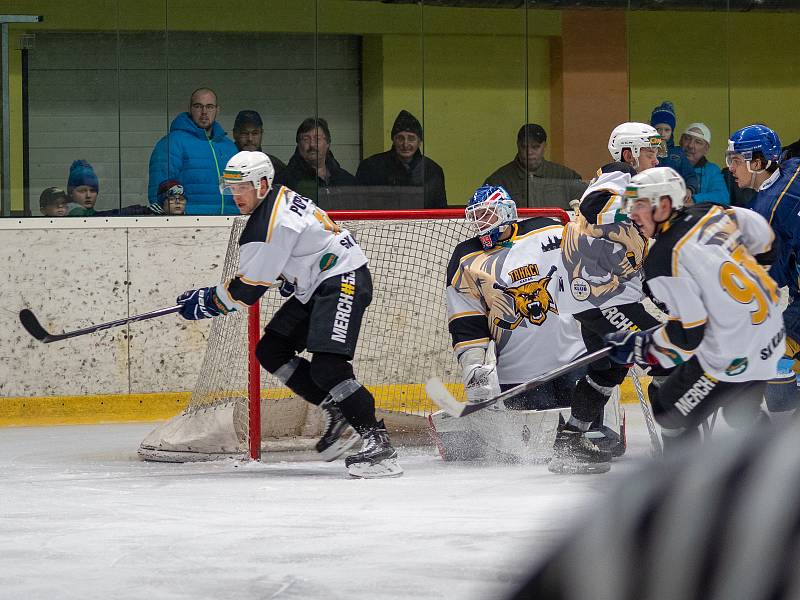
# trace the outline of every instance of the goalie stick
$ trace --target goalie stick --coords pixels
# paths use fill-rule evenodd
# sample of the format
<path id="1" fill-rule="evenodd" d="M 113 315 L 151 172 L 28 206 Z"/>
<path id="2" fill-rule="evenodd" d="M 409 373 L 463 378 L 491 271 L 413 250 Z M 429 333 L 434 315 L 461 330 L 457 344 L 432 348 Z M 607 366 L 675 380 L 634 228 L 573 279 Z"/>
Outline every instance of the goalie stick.
<path id="1" fill-rule="evenodd" d="M 569 364 L 552 370 L 506 391 L 493 398 L 474 403 L 463 403 L 458 401 L 450 392 L 439 378 L 435 377 L 429 379 L 424 386 L 431 400 L 443 410 L 454 417 L 462 417 L 493 405 L 498 402 L 513 398 L 574 369 L 608 356 L 611 351 L 611 346 L 586 354 Z"/>
<path id="2" fill-rule="evenodd" d="M 22 325 L 29 334 L 38 340 L 44 343 L 49 343 L 83 335 L 123 325 L 134 322 L 145 320 L 176 312 L 181 309 L 181 305 L 176 305 L 166 308 L 164 308 L 114 321 L 91 326 L 73 331 L 56 334 L 52 334 L 46 331 L 32 311 L 28 309 L 21 310 L 19 314 L 19 318 Z"/>

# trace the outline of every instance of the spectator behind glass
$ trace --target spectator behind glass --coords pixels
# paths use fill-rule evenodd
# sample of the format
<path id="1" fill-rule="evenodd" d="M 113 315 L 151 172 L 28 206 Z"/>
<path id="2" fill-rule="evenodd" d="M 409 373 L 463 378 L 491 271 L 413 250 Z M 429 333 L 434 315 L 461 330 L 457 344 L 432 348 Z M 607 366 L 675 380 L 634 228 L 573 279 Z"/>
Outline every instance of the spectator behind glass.
<path id="1" fill-rule="evenodd" d="M 355 178 L 338 164 L 330 149 L 331 135 L 326 119 L 310 117 L 304 120 L 298 128 L 296 135 L 296 149 L 282 174 L 274 178 L 275 186 L 284 185 L 303 196 L 317 201 L 319 188 L 346 186 L 355 186 Z"/>
<path id="2" fill-rule="evenodd" d="M 165 215 L 181 215 L 185 214 L 186 200 L 182 184 L 176 180 L 166 180 L 159 185 L 158 194 L 158 204 Z"/>
<path id="3" fill-rule="evenodd" d="M 111 210 L 97 211 L 95 207 L 99 191 L 99 184 L 97 176 L 92 166 L 86 160 L 76 160 L 71 165 L 68 178 L 67 193 L 69 202 L 66 206 L 67 216 L 76 216 L 80 217 L 93 216 L 140 216 L 156 214 L 164 214 L 158 204 L 142 205 L 133 205 Z"/>
<path id="4" fill-rule="evenodd" d="M 208 88 L 199 88 L 192 93 L 187 111 L 180 114 L 171 122 L 169 134 L 159 139 L 152 152 L 149 165 L 148 199 L 153 204 L 157 204 L 158 187 L 164 180 L 175 179 L 181 181 L 185 189 L 186 214 L 240 214 L 231 197 L 221 192 L 219 183 L 225 164 L 237 151 L 236 145 L 226 136 L 225 132 L 216 120 L 220 110 L 215 92 Z"/>
<path id="5" fill-rule="evenodd" d="M 86 160 L 75 160 L 71 165 L 68 177 L 67 192 L 69 199 L 67 211 L 68 216 L 92 216 L 96 212 L 94 208 L 99 191 L 99 184 L 97 176 L 92 166 Z"/>
<path id="6" fill-rule="evenodd" d="M 719 166 L 707 160 L 706 155 L 710 147 L 711 137 L 710 129 L 703 123 L 692 123 L 684 131 L 679 140 L 680 145 L 688 161 L 693 167 L 697 177 L 698 187 L 693 196 L 694 203 L 709 202 L 724 205 L 730 205 L 729 194 Z"/>
<path id="7" fill-rule="evenodd" d="M 676 116 L 672 102 L 664 101 L 652 111 L 650 123 L 662 137 L 663 145 L 658 157 L 658 167 L 671 167 L 683 177 L 688 189 L 686 202 L 691 204 L 693 195 L 698 189 L 698 182 L 693 166 L 689 163 L 680 146 L 675 145 L 673 137 L 676 124 Z"/>
<path id="8" fill-rule="evenodd" d="M 517 133 L 517 154 L 513 160 L 499 168 L 485 179 L 485 184 L 505 187 L 518 206 L 527 207 L 559 207 L 570 211 L 570 200 L 579 199 L 587 187 L 578 173 L 563 165 L 549 161 L 544 158 L 547 142 L 547 134 L 541 125 L 530 123 L 522 126 Z"/>
<path id="9" fill-rule="evenodd" d="M 239 151 L 255 151 L 262 152 L 263 123 L 260 114 L 254 110 L 242 110 L 237 114 L 233 129 L 233 135 L 236 146 Z M 267 154 L 271 161 L 275 171 L 275 177 L 279 176 L 286 167 L 285 163 L 273 155 Z"/>
<path id="10" fill-rule="evenodd" d="M 391 132 L 392 148 L 385 152 L 376 154 L 363 160 L 358 167 L 356 178 L 360 185 L 375 186 L 423 186 L 424 208 L 447 208 L 444 174 L 442 168 L 430 158 L 423 156 L 420 147 L 423 137 L 423 131 L 420 123 L 409 111 L 401 110 L 395 119 Z"/>
<path id="11" fill-rule="evenodd" d="M 61 217 L 67 215 L 67 206 L 69 199 L 65 191 L 56 187 L 45 188 L 41 194 L 39 204 L 42 215 L 50 217 Z"/>

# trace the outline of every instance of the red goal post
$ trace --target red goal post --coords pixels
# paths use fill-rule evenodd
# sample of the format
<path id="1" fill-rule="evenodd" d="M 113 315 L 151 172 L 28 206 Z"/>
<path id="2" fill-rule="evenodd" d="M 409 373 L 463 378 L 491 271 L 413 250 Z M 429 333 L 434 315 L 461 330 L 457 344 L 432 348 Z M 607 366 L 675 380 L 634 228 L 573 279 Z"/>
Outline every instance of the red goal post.
<path id="1" fill-rule="evenodd" d="M 424 392 L 423 382 L 433 374 L 458 387 L 460 379 L 450 345 L 445 315 L 445 283 L 447 264 L 456 244 L 476 234 L 465 221 L 463 208 L 448 209 L 328 211 L 329 216 L 351 232 L 367 255 L 373 279 L 373 302 L 365 314 L 354 363 L 355 375 L 375 396 L 377 409 L 391 413 L 425 416 L 434 409 Z M 152 433 L 140 446 L 140 454 L 147 459 L 176 461 L 205 460 L 222 456 L 260 457 L 265 430 L 270 424 L 261 410 L 269 401 L 284 400 L 288 391 L 260 367 L 254 352 L 265 322 L 284 300 L 271 289 L 257 306 L 250 307 L 247 318 L 234 312 L 213 322 L 200 375 L 186 411 Z M 223 281 L 235 275 L 238 263 L 238 239 L 248 217 L 238 217 L 233 224 L 222 277 Z M 556 208 L 519 208 L 519 218 L 548 217 L 567 223 L 570 217 L 564 210 Z M 316 435 L 307 424 L 299 424 L 292 436 Z"/>

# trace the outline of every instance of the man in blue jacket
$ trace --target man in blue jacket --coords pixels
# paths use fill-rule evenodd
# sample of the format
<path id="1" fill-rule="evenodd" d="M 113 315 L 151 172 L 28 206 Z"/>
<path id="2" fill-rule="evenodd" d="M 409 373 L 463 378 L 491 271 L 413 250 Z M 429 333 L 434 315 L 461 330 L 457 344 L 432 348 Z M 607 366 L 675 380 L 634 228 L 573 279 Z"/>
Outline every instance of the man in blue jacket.
<path id="1" fill-rule="evenodd" d="M 755 190 L 756 194 L 748 207 L 767 219 L 777 239 L 773 245 L 778 251 L 767 259 L 772 262 L 769 273 L 779 286 L 787 286 L 789 291 L 789 303 L 783 314 L 786 337 L 786 353 L 780 362 L 777 377 L 768 384 L 765 393 L 766 404 L 773 419 L 792 414 L 800 405 L 800 393 L 796 385 L 795 370 L 800 364 L 800 294 L 798 260 L 800 244 L 800 158 L 789 158 L 780 162 L 782 148 L 778 135 L 765 125 L 753 124 L 734 132 L 729 139 L 726 162 L 738 186 Z M 749 281 L 743 281 L 737 291 L 745 304 L 750 300 L 750 293 L 757 294 L 758 290 Z M 762 354 L 771 353 L 771 347 L 762 349 Z"/>
<path id="2" fill-rule="evenodd" d="M 186 214 L 214 215 L 227 214 L 240 214 L 231 197 L 220 192 L 220 177 L 228 160 L 239 151 L 233 141 L 226 136 L 225 132 L 216 120 L 219 110 L 216 93 L 208 88 L 199 88 L 192 93 L 187 111 L 178 115 L 171 124 L 169 134 L 161 138 L 155 146 L 150 158 L 149 167 L 148 200 L 152 203 L 158 203 L 158 186 L 163 180 L 176 179 L 182 182 L 186 199 Z"/>

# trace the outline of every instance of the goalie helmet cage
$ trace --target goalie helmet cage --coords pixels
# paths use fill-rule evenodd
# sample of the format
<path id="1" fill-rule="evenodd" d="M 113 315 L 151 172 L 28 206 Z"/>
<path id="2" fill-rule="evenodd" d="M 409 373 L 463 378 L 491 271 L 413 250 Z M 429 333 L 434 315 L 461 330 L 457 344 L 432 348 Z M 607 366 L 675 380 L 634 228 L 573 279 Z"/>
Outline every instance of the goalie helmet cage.
<path id="1" fill-rule="evenodd" d="M 476 235 L 465 220 L 463 208 L 432 210 L 386 210 L 332 211 L 327 214 L 351 232 L 368 257 L 373 280 L 373 300 L 364 317 L 353 367 L 360 382 L 370 389 L 376 400 L 376 408 L 393 414 L 426 416 L 437 409 L 426 396 L 423 382 L 433 374 L 443 379 L 457 397 L 463 395 L 457 363 L 453 356 L 446 320 L 445 275 L 450 257 L 457 243 Z M 202 367 L 185 411 L 155 429 L 140 445 L 139 454 L 147 460 L 186 462 L 230 457 L 259 459 L 264 436 L 282 435 L 289 441 L 313 434 L 305 420 L 305 402 L 296 399 L 290 391 L 260 367 L 254 353 L 264 325 L 284 300 L 273 288 L 247 311 L 237 311 L 212 320 Z M 238 240 L 248 219 L 244 216 L 235 218 L 221 277 L 224 282 L 237 272 L 239 253 Z M 519 218 L 550 217 L 565 223 L 570 219 L 565 211 L 555 208 L 519 209 Z M 272 420 L 266 420 L 266 402 L 271 402 Z M 303 414 L 296 423 L 290 407 Z M 282 422 L 283 431 L 275 433 L 276 420 Z M 286 443 L 283 447 L 311 447 Z"/>

